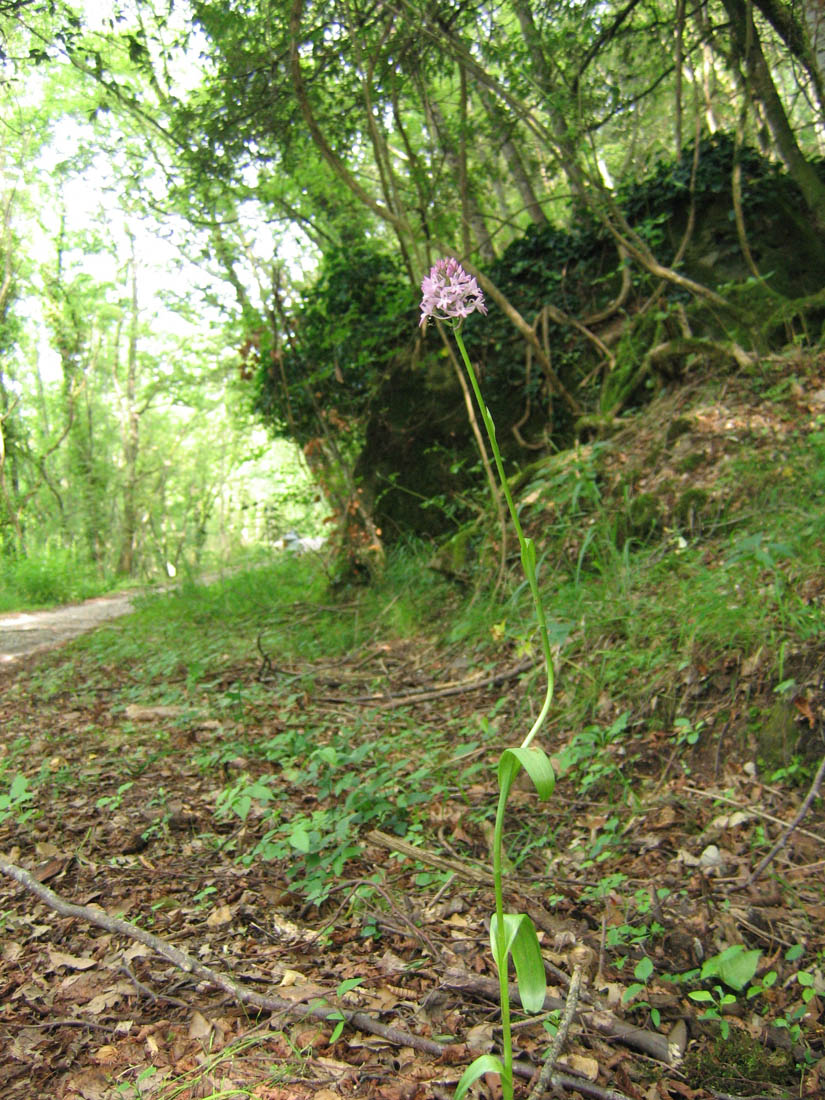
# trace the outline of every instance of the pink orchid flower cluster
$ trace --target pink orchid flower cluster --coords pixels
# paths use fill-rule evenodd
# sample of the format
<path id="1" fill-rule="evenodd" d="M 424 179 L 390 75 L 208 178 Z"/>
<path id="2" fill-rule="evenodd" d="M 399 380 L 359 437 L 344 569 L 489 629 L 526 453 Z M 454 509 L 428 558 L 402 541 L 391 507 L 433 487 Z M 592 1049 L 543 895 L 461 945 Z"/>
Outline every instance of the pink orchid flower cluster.
<path id="1" fill-rule="evenodd" d="M 470 276 L 463 268 L 456 259 L 451 257 L 438 260 L 421 283 L 422 294 L 420 327 L 425 327 L 429 318 L 452 321 L 458 324 L 471 313 L 477 310 L 486 315 L 487 310 L 482 293 L 475 278 Z"/>

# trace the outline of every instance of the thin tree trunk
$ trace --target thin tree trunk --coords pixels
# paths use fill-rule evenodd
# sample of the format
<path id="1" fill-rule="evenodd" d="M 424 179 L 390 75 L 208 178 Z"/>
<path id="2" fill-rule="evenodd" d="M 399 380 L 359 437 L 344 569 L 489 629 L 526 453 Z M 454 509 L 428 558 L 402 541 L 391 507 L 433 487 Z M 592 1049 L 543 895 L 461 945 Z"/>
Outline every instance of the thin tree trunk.
<path id="1" fill-rule="evenodd" d="M 538 29 L 535 24 L 532 11 L 525 0 L 514 0 L 513 5 L 532 64 L 534 76 L 545 98 L 543 106 L 550 120 L 551 129 L 560 154 L 561 165 L 574 197 L 583 204 L 587 205 L 587 198 L 584 174 L 581 167 L 580 159 L 565 112 L 559 106 L 557 101 L 558 89 L 552 75 Z"/>
<path id="2" fill-rule="evenodd" d="M 544 226 L 548 224 L 547 216 L 541 206 L 528 174 L 522 157 L 510 133 L 508 120 L 505 119 L 489 89 L 482 86 L 478 90 L 484 107 L 496 132 L 502 134 L 500 148 L 514 184 L 522 200 L 525 209 L 534 225 Z"/>
<path id="3" fill-rule="evenodd" d="M 799 8 L 783 3 L 779 0 L 753 0 L 756 6 L 771 25 L 790 52 L 803 66 L 811 82 L 821 115 L 825 115 L 825 10 L 819 0 L 803 0 L 801 6 L 802 20 L 797 15 Z"/>
<path id="4" fill-rule="evenodd" d="M 134 557 L 137 528 L 137 464 L 139 452 L 139 415 L 136 392 L 137 378 L 138 312 L 137 269 L 134 244 L 132 239 L 131 272 L 131 311 L 124 395 L 123 450 L 124 468 L 122 529 L 120 554 L 117 569 L 118 573 L 127 576 L 133 576 L 135 566 Z"/>
<path id="5" fill-rule="evenodd" d="M 683 50 L 685 5 L 683 0 L 677 0 L 676 13 L 676 40 L 675 65 L 674 122 L 675 154 L 677 162 L 681 157 L 683 138 L 682 128 L 683 108 L 682 98 L 683 78 Z"/>
<path id="6" fill-rule="evenodd" d="M 461 197 L 463 230 L 462 237 L 466 236 L 466 231 L 471 230 L 480 255 L 485 262 L 492 263 L 496 258 L 491 236 L 475 197 L 462 171 L 460 158 L 447 131 L 447 125 L 438 105 L 428 96 L 422 86 L 425 108 L 433 135 L 453 173 L 460 185 L 463 177 L 465 185 Z"/>
<path id="7" fill-rule="evenodd" d="M 760 39 L 752 18 L 752 11 L 747 0 L 721 0 L 730 20 L 731 39 L 735 55 L 744 63 L 751 93 L 761 104 L 776 147 L 789 173 L 797 184 L 812 215 L 816 230 L 821 235 L 825 235 L 825 186 L 799 147 L 772 77 L 762 49 Z"/>

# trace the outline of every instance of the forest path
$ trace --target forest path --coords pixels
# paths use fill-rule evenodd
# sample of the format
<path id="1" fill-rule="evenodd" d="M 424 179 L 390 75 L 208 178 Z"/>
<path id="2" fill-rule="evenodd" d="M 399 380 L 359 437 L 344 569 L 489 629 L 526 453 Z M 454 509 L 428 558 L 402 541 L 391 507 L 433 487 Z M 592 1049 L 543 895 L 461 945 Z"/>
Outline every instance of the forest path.
<path id="1" fill-rule="evenodd" d="M 51 609 L 16 612 L 0 615 L 0 665 L 8 665 L 37 652 L 53 648 L 86 632 L 109 620 L 119 617 L 133 610 L 133 600 L 140 592 L 133 590 L 90 599 L 81 603 Z"/>

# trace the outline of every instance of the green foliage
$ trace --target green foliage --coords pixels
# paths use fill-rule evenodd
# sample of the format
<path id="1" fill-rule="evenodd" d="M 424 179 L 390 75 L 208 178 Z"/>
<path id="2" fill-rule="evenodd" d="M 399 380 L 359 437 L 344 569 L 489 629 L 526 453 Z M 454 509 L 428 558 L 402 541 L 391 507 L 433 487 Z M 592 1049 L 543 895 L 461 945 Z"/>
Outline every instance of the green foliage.
<path id="1" fill-rule="evenodd" d="M 8 793 L 0 793 L 0 823 L 13 816 L 20 823 L 24 822 L 35 812 L 28 806 L 34 795 L 25 776 L 18 773 L 12 780 L 8 788 Z M 0 767 L 0 779 L 4 771 Z"/>
<path id="2" fill-rule="evenodd" d="M 787 1030 L 793 1042 L 798 1044 L 803 1038 L 802 1022 L 808 1011 L 807 1005 L 817 994 L 818 979 L 810 969 L 797 969 L 784 985 L 790 989 L 795 981 L 799 990 L 799 999 L 788 1006 L 783 1015 L 776 1017 L 772 992 L 779 979 L 778 970 L 772 969 L 757 977 L 763 953 L 740 944 L 733 944 L 719 953 L 706 959 L 701 968 L 681 975 L 663 975 L 661 980 L 692 985 L 702 981 L 710 984 L 704 988 L 689 990 L 687 996 L 694 1002 L 705 1007 L 700 1019 L 712 1021 L 717 1024 L 722 1042 L 728 1042 L 734 1036 L 741 1038 L 741 1032 L 733 1030 L 725 1015 L 743 999 L 749 1003 L 752 1013 L 763 999 L 767 1015 L 760 1018 L 763 1023 Z M 785 962 L 791 967 L 805 954 L 801 945 L 794 945 L 785 951 Z M 629 986 L 624 998 L 628 1002 L 638 995 L 643 986 Z M 644 984 L 653 972 L 645 966 Z"/>
<path id="3" fill-rule="evenodd" d="M 618 756 L 614 750 L 621 745 L 630 717 L 630 711 L 625 711 L 607 728 L 591 725 L 575 734 L 557 756 L 561 773 L 575 779 L 578 788 L 583 795 L 591 795 L 597 791 L 603 795 L 614 796 L 617 789 L 627 793 L 632 785 L 628 775 L 628 761 L 624 755 Z"/>
<path id="4" fill-rule="evenodd" d="M 48 547 L 25 556 L 0 558 L 0 609 L 16 609 L 22 607 L 70 603 L 101 594 L 110 588 L 110 584 L 101 580 L 90 565 L 73 551 Z"/>
<path id="5" fill-rule="evenodd" d="M 394 258 L 381 243 L 368 241 L 344 246 L 331 246 L 323 253 L 317 275 L 293 309 L 294 336 L 282 353 L 283 377 L 268 355 L 262 355 L 257 381 L 256 409 L 280 433 L 293 434 L 302 445 L 327 431 L 355 430 L 357 437 L 362 431 L 366 410 L 399 347 L 405 345 L 414 315 L 415 299 Z"/>
<path id="6" fill-rule="evenodd" d="M 733 990 L 740 992 L 751 982 L 757 970 L 762 953 L 757 950 L 749 950 L 740 944 L 735 944 L 705 961 L 700 972 L 700 979 L 717 978 Z"/>
<path id="7" fill-rule="evenodd" d="M 362 829 L 379 827 L 403 836 L 416 821 L 418 809 L 431 801 L 436 783 L 431 768 L 408 760 L 400 765 L 396 757 L 397 734 L 359 743 L 357 730 L 341 729 L 334 744 L 316 744 L 323 731 L 304 732 L 258 744 L 253 751 L 272 765 L 281 764 L 280 776 L 253 780 L 244 775 L 217 795 L 216 812 L 220 820 L 230 812 L 246 822 L 254 805 L 264 831 L 251 849 L 238 855 L 246 865 L 261 859 L 283 861 L 289 882 L 315 905 L 323 903 L 348 862 L 363 852 L 358 839 Z M 283 808 L 283 790 L 312 790 L 322 808 L 298 813 Z M 302 749 L 307 755 L 301 764 Z"/>

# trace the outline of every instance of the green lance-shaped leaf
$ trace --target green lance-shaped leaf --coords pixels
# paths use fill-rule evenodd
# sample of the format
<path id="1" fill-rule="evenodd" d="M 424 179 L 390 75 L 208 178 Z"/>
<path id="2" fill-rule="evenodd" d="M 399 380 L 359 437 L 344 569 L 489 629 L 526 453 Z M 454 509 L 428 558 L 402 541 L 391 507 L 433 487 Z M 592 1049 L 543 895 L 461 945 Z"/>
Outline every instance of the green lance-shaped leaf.
<path id="1" fill-rule="evenodd" d="M 502 1076 L 505 1071 L 505 1067 L 499 1058 L 491 1054 L 484 1054 L 473 1061 L 465 1071 L 458 1083 L 454 1095 L 454 1100 L 460 1100 L 466 1093 L 470 1086 L 486 1073 L 493 1072 Z"/>
<path id="2" fill-rule="evenodd" d="M 537 747 L 506 749 L 500 757 L 498 771 L 500 789 L 508 792 L 521 766 L 525 769 L 536 789 L 540 799 L 547 800 L 552 796 L 555 785 L 555 773 L 551 763 L 545 752 Z"/>
<path id="3" fill-rule="evenodd" d="M 526 577 L 530 579 L 535 577 L 536 565 L 536 555 L 535 544 L 532 538 L 525 536 L 521 548 L 521 559 L 524 572 Z"/>
<path id="4" fill-rule="evenodd" d="M 508 954 L 513 956 L 520 999 L 524 1010 L 529 1013 L 538 1013 L 543 1006 L 546 994 L 546 981 L 544 965 L 534 924 L 526 914 L 504 914 L 504 942 L 501 946 L 498 941 L 498 916 L 493 915 L 490 927 L 490 935 L 492 951 L 499 968 L 506 967 Z M 500 959 L 499 952 L 502 945 L 504 950 Z"/>

